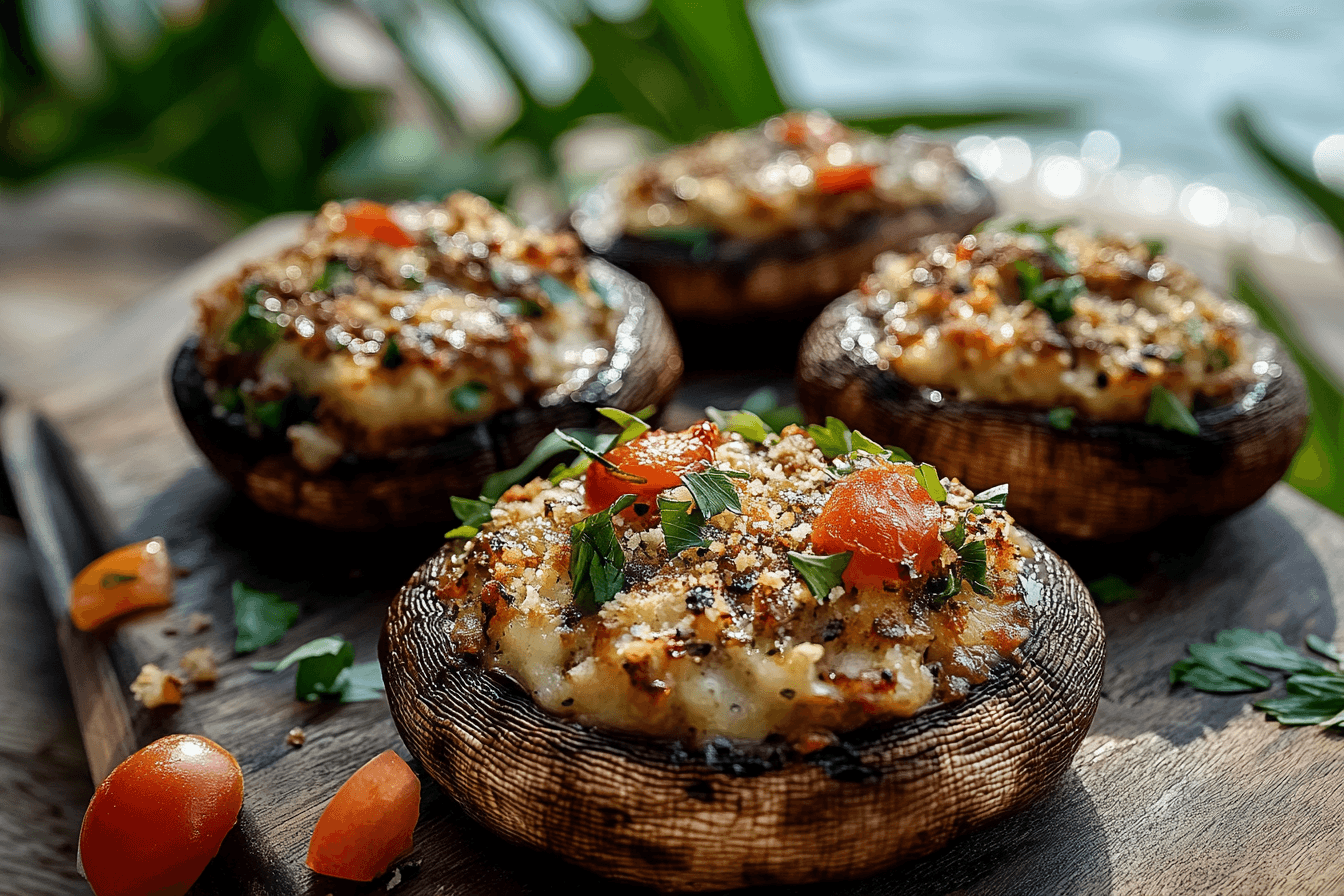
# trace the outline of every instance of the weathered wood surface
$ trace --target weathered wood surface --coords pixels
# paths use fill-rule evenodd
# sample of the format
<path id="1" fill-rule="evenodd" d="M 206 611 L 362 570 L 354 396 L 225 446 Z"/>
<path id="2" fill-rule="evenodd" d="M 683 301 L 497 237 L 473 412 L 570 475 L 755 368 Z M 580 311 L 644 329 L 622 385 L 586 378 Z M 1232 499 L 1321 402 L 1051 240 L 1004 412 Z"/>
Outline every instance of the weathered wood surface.
<path id="1" fill-rule="evenodd" d="M 1102 699 L 1094 725 L 1062 787 L 1032 810 L 903 870 L 832 890 L 868 894 L 1174 893 L 1344 893 L 1344 863 L 1339 861 L 1338 819 L 1344 807 L 1344 738 L 1309 728 L 1284 729 L 1250 710 L 1245 696 L 1212 696 L 1169 687 L 1166 672 L 1190 640 L 1206 640 L 1226 626 L 1278 629 L 1294 645 L 1309 631 L 1344 642 L 1344 522 L 1283 486 L 1276 486 L 1265 501 L 1165 552 L 1085 558 L 1085 579 L 1104 569 L 1142 580 L 1139 599 L 1103 610 L 1110 650 Z M 258 514 L 204 468 L 169 409 L 162 375 L 187 318 L 190 292 L 200 272 L 166 290 L 73 355 L 42 401 L 70 438 L 126 541 L 163 533 L 176 563 L 190 572 L 178 582 L 175 608 L 129 620 L 102 644 L 123 686 L 144 661 L 173 666 L 188 648 L 209 643 L 223 662 L 218 686 L 188 693 L 181 710 L 149 713 L 126 701 L 139 742 L 173 731 L 200 731 L 236 753 L 246 775 L 246 799 L 240 823 L 196 890 L 202 893 L 372 893 L 387 884 L 346 885 L 313 876 L 301 864 L 309 835 L 322 807 L 349 773 L 385 747 L 404 752 L 383 702 L 338 707 L 294 702 L 292 675 L 253 673 L 252 660 L 273 659 L 311 638 L 339 632 L 354 641 L 358 661 L 371 659 L 390 594 L 439 543 L 438 530 L 381 537 L 334 536 Z M 409 894 L 548 893 L 571 883 L 598 893 L 620 891 L 548 857 L 505 845 L 465 817 L 428 779 L 415 851 L 396 892 Z M 243 658 L 233 658 L 229 584 L 236 578 L 300 602 L 304 615 L 282 643 Z M 757 385 L 748 377 L 687 383 L 668 423 L 688 420 L 704 402 L 729 407 Z M 182 623 L 192 610 L 212 614 L 213 628 L 192 636 Z M 309 734 L 302 749 L 285 746 L 285 733 L 297 724 Z M 210 262 L 214 272 L 231 264 L 230 250 Z M 240 251 L 253 252 L 264 240 L 254 233 Z"/>

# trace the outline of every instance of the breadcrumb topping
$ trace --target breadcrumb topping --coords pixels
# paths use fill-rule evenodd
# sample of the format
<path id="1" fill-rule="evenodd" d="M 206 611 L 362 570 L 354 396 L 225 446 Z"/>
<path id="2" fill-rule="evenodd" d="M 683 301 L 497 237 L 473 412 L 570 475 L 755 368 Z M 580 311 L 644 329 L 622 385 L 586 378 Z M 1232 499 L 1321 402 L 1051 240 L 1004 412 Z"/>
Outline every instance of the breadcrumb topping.
<path id="1" fill-rule="evenodd" d="M 864 310 L 882 324 L 884 338 L 869 348 L 873 361 L 910 382 L 955 398 L 1047 408 L 1069 407 L 1097 420 L 1143 421 L 1155 386 L 1164 386 L 1189 408 L 1215 406 L 1234 401 L 1268 366 L 1267 346 L 1258 344 L 1251 333 L 1252 318 L 1244 306 L 1211 293 L 1190 271 L 1139 241 L 1063 227 L 1053 239 L 1071 269 L 1063 267 L 1042 234 L 1007 231 L 929 238 L 920 253 L 882 255 L 859 291 Z M 1046 281 L 1068 282 L 1073 312 L 1060 321 L 1023 294 L 1022 263 L 1037 269 Z"/>
<path id="2" fill-rule="evenodd" d="M 743 513 L 723 512 L 706 521 L 708 546 L 669 556 L 657 513 L 615 516 L 614 530 L 624 555 L 625 588 L 591 615 L 581 613 L 570 594 L 570 527 L 587 516 L 581 480 L 537 481 L 510 491 L 475 538 L 449 544 L 439 585 L 454 650 L 514 679 L 547 711 L 587 724 L 698 743 L 720 736 L 754 741 L 777 735 L 810 750 L 824 746 L 838 733 L 874 720 L 912 715 L 928 705 L 959 699 L 1017 651 L 1030 632 L 1018 581 L 1019 555 L 1011 519 L 1002 509 L 975 505 L 968 489 L 948 479 L 943 530 L 965 520 L 968 541 L 983 541 L 987 549 L 989 597 L 965 585 L 949 599 L 938 598 L 959 555 L 948 545 L 930 575 L 859 590 L 838 586 L 820 599 L 813 595 L 788 558 L 789 551 L 811 553 L 811 526 L 843 469 L 828 461 L 803 429 L 790 426 L 762 446 L 729 435 L 716 449 L 715 466 L 750 476 L 733 480 Z M 690 493 L 678 486 L 662 496 L 687 501 Z M 860 468 L 876 460 L 861 452 L 853 463 Z"/>

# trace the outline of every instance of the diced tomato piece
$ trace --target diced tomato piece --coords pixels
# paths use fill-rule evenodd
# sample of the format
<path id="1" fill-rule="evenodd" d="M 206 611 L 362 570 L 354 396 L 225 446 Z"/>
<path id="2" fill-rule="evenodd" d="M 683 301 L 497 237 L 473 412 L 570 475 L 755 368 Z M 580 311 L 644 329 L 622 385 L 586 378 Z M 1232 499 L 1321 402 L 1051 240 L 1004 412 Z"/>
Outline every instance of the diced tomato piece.
<path id="1" fill-rule="evenodd" d="M 173 573 L 164 538 L 158 537 L 116 549 L 85 567 L 75 578 L 70 589 L 70 615 L 77 629 L 89 631 L 116 617 L 139 609 L 168 606 L 172 603 Z"/>
<path id="2" fill-rule="evenodd" d="M 877 166 L 860 164 L 821 168 L 816 171 L 815 179 L 817 191 L 824 194 L 837 194 L 865 189 L 872 187 Z"/>
<path id="3" fill-rule="evenodd" d="M 347 205 L 343 210 L 346 223 L 345 232 L 363 235 L 375 240 L 394 247 L 403 248 L 415 246 L 416 242 L 391 219 L 389 207 L 378 203 L 362 201 Z"/>
<path id="4" fill-rule="evenodd" d="M 910 465 L 882 462 L 847 476 L 836 483 L 812 526 L 812 544 L 819 553 L 827 554 L 853 551 L 853 556 L 843 576 L 845 583 L 851 587 L 880 587 L 884 582 L 906 580 L 913 575 L 928 575 L 942 550 L 943 543 L 940 532 L 942 512 L 938 504 L 930 497 Z"/>
<path id="5" fill-rule="evenodd" d="M 420 782 L 408 764 L 389 749 L 371 760 L 355 772 L 339 789 L 319 818 L 311 839 L 306 861 L 307 867 L 319 874 L 355 881 L 370 881 L 387 870 L 396 859 L 410 851 L 413 844 L 413 832 L 419 816 Z"/>
<path id="6" fill-rule="evenodd" d="M 788 112 L 781 115 L 780 119 L 783 125 L 781 142 L 795 146 L 801 146 L 806 143 L 811 131 L 807 119 L 806 113 L 798 112 Z"/>
<path id="7" fill-rule="evenodd" d="M 682 474 L 712 463 L 719 438 L 717 427 L 711 422 L 703 421 L 686 430 L 671 432 L 651 430 L 604 455 L 624 473 L 646 480 L 642 482 L 630 482 L 598 463 L 589 466 L 585 478 L 585 491 L 588 510 L 593 513 L 609 508 L 622 494 L 634 494 L 643 502 L 652 503 L 659 493 L 680 484 Z"/>
<path id="8" fill-rule="evenodd" d="M 83 871 L 96 896 L 183 896 L 219 850 L 223 840 L 236 822 L 243 801 L 243 775 L 233 755 L 215 743 L 198 735 L 171 735 L 149 744 L 118 765 L 97 788 L 84 817 L 79 839 L 79 854 Z"/>

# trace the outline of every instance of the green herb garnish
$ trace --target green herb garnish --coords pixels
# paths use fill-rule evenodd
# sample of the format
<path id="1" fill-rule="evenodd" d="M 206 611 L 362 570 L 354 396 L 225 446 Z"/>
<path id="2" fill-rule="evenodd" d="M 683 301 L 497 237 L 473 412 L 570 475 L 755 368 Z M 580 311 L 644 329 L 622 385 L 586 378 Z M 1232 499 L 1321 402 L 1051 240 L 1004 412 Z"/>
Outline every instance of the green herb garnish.
<path id="1" fill-rule="evenodd" d="M 272 320 L 265 316 L 265 311 L 258 300 L 261 289 L 261 284 L 253 284 L 246 288 L 243 295 L 244 305 L 242 312 L 230 327 L 226 335 L 226 341 L 242 352 L 263 352 L 271 347 L 281 336 L 282 328 Z"/>
<path id="2" fill-rule="evenodd" d="M 947 492 L 940 480 L 937 470 L 931 464 L 923 463 L 915 466 L 915 475 L 931 498 L 940 504 L 947 502 Z"/>
<path id="3" fill-rule="evenodd" d="M 913 463 L 910 455 L 902 449 L 891 446 L 882 446 L 855 430 L 850 430 L 846 424 L 834 417 L 827 417 L 824 426 L 814 424 L 807 427 L 807 432 L 828 460 L 846 455 L 851 462 L 856 452 L 863 451 L 896 462 Z"/>
<path id="4" fill-rule="evenodd" d="M 957 550 L 960 558 L 960 574 L 963 579 L 971 584 L 973 590 L 982 595 L 992 596 L 992 592 L 987 582 L 987 550 L 984 541 L 969 541 Z"/>
<path id="5" fill-rule="evenodd" d="M 239 410 L 243 405 L 243 399 L 239 390 L 235 387 L 223 387 L 217 390 L 214 400 L 215 405 L 223 409 L 228 412 L 233 412 Z"/>
<path id="6" fill-rule="evenodd" d="M 688 472 L 680 475 L 681 482 L 691 493 L 695 503 L 705 519 L 709 519 L 727 510 L 738 514 L 742 513 L 739 494 L 730 479 L 748 479 L 749 473 L 712 467 L 701 472 Z"/>
<path id="7" fill-rule="evenodd" d="M 1096 602 L 1107 605 L 1125 602 L 1138 597 L 1139 593 L 1138 589 L 1118 576 L 1114 575 L 1109 575 L 1091 582 L 1087 586 Z"/>
<path id="8" fill-rule="evenodd" d="M 282 427 L 285 415 L 285 402 L 281 400 L 256 403 L 245 397 L 243 399 L 245 418 L 266 430 L 277 430 Z"/>
<path id="9" fill-rule="evenodd" d="M 570 565 L 571 587 L 574 603 L 582 612 L 594 612 L 603 604 L 613 599 L 624 587 L 624 554 L 614 529 L 613 516 L 632 505 L 637 500 L 635 495 L 627 494 L 621 496 L 607 509 L 594 514 L 576 523 L 571 529 L 571 548 Z"/>
<path id="10" fill-rule="evenodd" d="M 1165 253 L 1166 244 L 1164 240 L 1159 238 L 1150 238 L 1142 240 L 1143 245 L 1147 248 L 1150 258 L 1154 258 L 1159 255 Z"/>
<path id="11" fill-rule="evenodd" d="M 1190 411 L 1176 396 L 1163 386 L 1155 385 L 1152 391 L 1149 405 L 1144 423 L 1194 436 L 1200 434 L 1200 426 Z"/>
<path id="12" fill-rule="evenodd" d="M 775 433 L 780 433 L 788 425 L 803 425 L 804 417 L 801 408 L 795 405 L 781 406 L 774 391 L 767 386 L 751 394 L 743 402 L 741 410 L 756 415 Z"/>
<path id="13" fill-rule="evenodd" d="M 327 636 L 305 643 L 276 663 L 253 663 L 252 668 L 258 671 L 282 671 L 297 664 L 296 679 L 296 699 L 303 701 L 314 701 L 326 697 L 338 697 L 343 704 L 378 699 L 383 688 L 380 670 L 376 662 L 354 665 L 354 650 L 352 645 L 340 636 Z"/>
<path id="14" fill-rule="evenodd" d="M 544 274 L 537 278 L 537 284 L 547 296 L 551 303 L 556 305 L 577 300 L 579 295 L 569 286 L 553 276 Z"/>
<path id="15" fill-rule="evenodd" d="M 669 556 L 676 557 L 687 549 L 709 547 L 702 530 L 705 523 L 705 516 L 690 502 L 674 501 L 659 497 L 657 503 L 661 519 L 661 527 L 664 534 Z"/>
<path id="16" fill-rule="evenodd" d="M 100 587 L 104 589 L 113 588 L 139 579 L 139 575 L 119 573 L 106 573 L 100 580 Z"/>
<path id="17" fill-rule="evenodd" d="M 446 538 L 470 538 L 478 534 L 480 527 L 491 519 L 491 512 L 494 505 L 493 501 L 470 499 L 452 495 L 450 499 L 450 505 L 453 512 L 462 524 L 444 534 Z"/>
<path id="18" fill-rule="evenodd" d="M 1045 279 L 1040 268 L 1024 259 L 1013 262 L 1018 274 L 1019 286 L 1023 300 L 1028 301 L 1045 311 L 1056 324 L 1073 316 L 1073 299 L 1086 291 L 1086 284 L 1080 275 L 1073 275 L 1060 279 Z"/>
<path id="19" fill-rule="evenodd" d="M 533 300 L 518 298 L 499 300 L 498 306 L 501 313 L 532 318 L 543 316 L 544 310 L 540 304 Z"/>
<path id="20" fill-rule="evenodd" d="M 453 389 L 450 395 L 450 400 L 453 407 L 461 413 L 475 413 L 481 409 L 484 397 L 489 391 L 487 386 L 477 381 L 470 381 Z"/>
<path id="21" fill-rule="evenodd" d="M 387 369 L 395 369 L 402 365 L 404 359 L 396 338 L 392 336 L 388 336 L 384 343 L 384 351 L 382 361 L 382 366 Z"/>
<path id="22" fill-rule="evenodd" d="M 1198 690 L 1215 693 L 1237 693 L 1268 689 L 1271 685 L 1270 679 L 1248 665 L 1288 672 L 1285 697 L 1259 701 L 1253 705 L 1284 725 L 1317 725 L 1328 727 L 1344 725 L 1344 673 L 1290 649 L 1277 632 L 1254 632 L 1243 628 L 1218 632 L 1213 644 L 1197 643 L 1188 645 L 1189 658 L 1178 661 L 1171 668 L 1170 679 L 1173 684 L 1185 684 Z M 1315 636 L 1309 636 L 1307 642 L 1312 649 L 1338 662 L 1338 654 L 1330 644 Z"/>
<path id="23" fill-rule="evenodd" d="M 557 428 L 553 433 L 559 437 L 567 446 L 578 451 L 591 462 L 595 462 L 606 468 L 614 476 L 619 479 L 636 484 L 641 484 L 648 481 L 642 477 L 622 471 L 619 466 L 605 457 L 606 452 L 611 451 L 610 447 L 597 448 L 591 447 L 583 441 Z M 551 478 L 555 481 L 555 473 Z"/>
<path id="24" fill-rule="evenodd" d="M 1077 410 L 1069 407 L 1057 407 L 1049 410 L 1047 414 L 1047 419 L 1050 426 L 1056 430 L 1065 431 L 1070 430 L 1077 415 Z"/>
<path id="25" fill-rule="evenodd" d="M 1002 508 L 1006 506 L 1009 490 L 1009 485 L 1005 483 L 985 490 L 973 496 L 973 500 L 980 505 Z"/>
<path id="26" fill-rule="evenodd" d="M 654 408 L 650 406 L 632 414 L 617 408 L 606 407 L 598 409 L 599 414 L 617 424 L 621 429 L 612 446 L 613 448 L 630 442 L 649 430 L 650 426 L 646 421 L 648 417 L 652 415 Z"/>
<path id="27" fill-rule="evenodd" d="M 298 618 L 300 609 L 297 604 L 281 599 L 277 594 L 258 591 L 247 586 L 240 581 L 234 581 L 232 588 L 232 597 L 236 630 L 235 652 L 239 654 L 250 653 L 262 647 L 277 643 Z"/>
<path id="28" fill-rule="evenodd" d="M 313 284 L 310 291 L 319 292 L 332 292 L 337 284 L 353 280 L 353 273 L 346 262 L 341 260 L 330 260 L 325 264 L 323 272 Z"/>
<path id="29" fill-rule="evenodd" d="M 791 564 L 803 579 L 813 596 L 820 602 L 826 601 L 834 588 L 842 584 L 842 576 L 852 557 L 854 552 L 845 552 L 829 555 L 816 555 L 789 551 L 787 555 Z"/>
<path id="30" fill-rule="evenodd" d="M 1060 221 L 1048 226 L 1039 226 L 1025 220 L 1020 220 L 1007 228 L 1011 232 L 1037 236 L 1043 243 L 1046 255 L 1050 258 L 1054 265 L 1067 274 L 1076 273 L 1076 265 L 1059 244 L 1056 240 L 1057 232 L 1071 222 L 1065 221 Z"/>

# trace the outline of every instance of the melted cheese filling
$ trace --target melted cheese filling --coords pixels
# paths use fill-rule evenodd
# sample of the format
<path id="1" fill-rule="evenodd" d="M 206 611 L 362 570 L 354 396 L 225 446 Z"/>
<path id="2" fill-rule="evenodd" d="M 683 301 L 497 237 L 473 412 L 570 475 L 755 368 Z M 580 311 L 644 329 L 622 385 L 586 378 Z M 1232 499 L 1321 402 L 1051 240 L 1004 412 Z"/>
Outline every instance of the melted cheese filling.
<path id="1" fill-rule="evenodd" d="M 969 517 L 968 538 L 986 543 L 992 597 L 977 595 L 968 585 L 944 604 L 927 596 L 947 581 L 938 578 L 957 557 L 948 546 L 933 576 L 880 589 L 848 590 L 834 599 L 818 601 L 786 558 L 789 551 L 811 552 L 810 527 L 831 489 L 826 462 L 806 433 L 792 427 L 768 447 L 749 445 L 735 436 L 717 448 L 717 465 L 750 473 L 747 480 L 734 480 L 744 513 L 726 512 L 710 520 L 710 547 L 670 558 L 657 520 L 615 518 L 615 529 L 625 556 L 626 588 L 592 615 L 579 613 L 571 600 L 569 568 L 569 528 L 586 516 L 580 481 L 535 482 L 509 492 L 476 538 L 455 547 L 439 583 L 455 651 L 479 655 L 484 666 L 507 674 L 546 711 L 589 725 L 698 743 L 718 736 L 751 741 L 780 735 L 803 751 L 826 746 L 837 733 L 876 720 L 910 716 L 928 705 L 961 698 L 1018 648 L 1028 635 L 1028 617 L 1017 583 L 1019 558 L 1010 517 L 992 507 Z M 950 529 L 973 506 L 967 489 L 951 482 L 943 529 Z M 664 494 L 685 501 L 688 493 L 680 486 Z"/>

